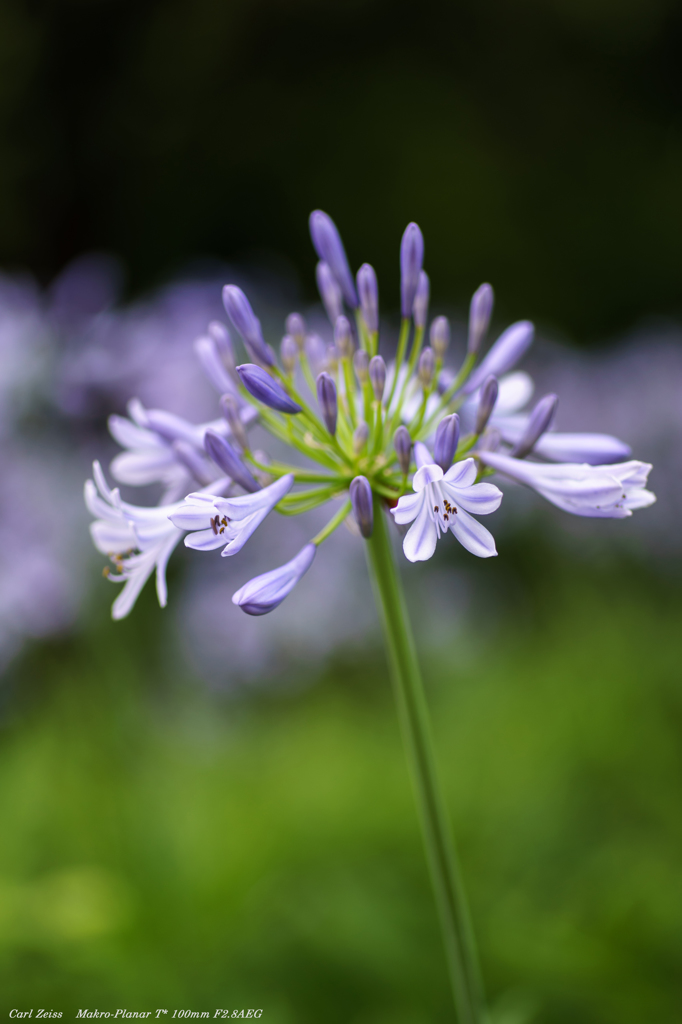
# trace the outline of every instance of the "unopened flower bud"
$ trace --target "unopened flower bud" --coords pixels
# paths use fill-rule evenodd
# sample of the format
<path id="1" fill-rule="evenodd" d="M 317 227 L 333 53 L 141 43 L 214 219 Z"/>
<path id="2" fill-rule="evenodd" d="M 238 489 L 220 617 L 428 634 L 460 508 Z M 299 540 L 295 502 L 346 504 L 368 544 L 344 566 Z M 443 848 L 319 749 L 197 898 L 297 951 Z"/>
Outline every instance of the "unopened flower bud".
<path id="1" fill-rule="evenodd" d="M 361 475 L 354 478 L 350 485 L 350 497 L 355 518 L 363 538 L 369 538 L 373 531 L 373 503 L 371 487 L 366 477 Z"/>
<path id="2" fill-rule="evenodd" d="M 263 338 L 260 322 L 255 315 L 245 294 L 240 288 L 234 285 L 226 285 L 223 289 L 222 297 L 226 311 L 235 327 L 242 337 L 246 346 L 253 358 L 263 365 L 270 366 L 274 361 L 271 349 L 266 344 Z"/>
<path id="3" fill-rule="evenodd" d="M 309 220 L 310 232 L 314 247 L 320 259 L 327 263 L 342 292 L 346 302 L 353 308 L 358 308 L 358 299 L 355 286 L 341 238 L 336 226 L 328 214 L 320 210 L 316 210 L 311 213 Z"/>
<path id="4" fill-rule="evenodd" d="M 487 332 L 493 308 L 494 296 L 493 290 L 491 285 L 484 283 L 476 291 L 472 297 L 470 307 L 468 341 L 467 350 L 469 354 L 475 354 Z"/>
<path id="5" fill-rule="evenodd" d="M 512 368 L 523 356 L 532 342 L 534 333 L 534 325 L 528 321 L 520 321 L 511 325 L 504 331 L 491 347 L 481 363 L 471 375 L 462 389 L 463 394 L 470 394 L 479 388 L 482 383 L 490 374 L 495 374 L 498 378 Z"/>
<path id="6" fill-rule="evenodd" d="M 294 312 L 287 316 L 285 324 L 286 334 L 293 337 L 299 349 L 303 348 L 304 344 L 306 329 L 305 321 L 301 314 Z"/>
<path id="7" fill-rule="evenodd" d="M 318 402 L 323 419 L 330 434 L 334 436 L 336 432 L 337 418 L 338 411 L 336 385 L 328 372 L 321 372 L 317 378 L 317 394 Z"/>
<path id="8" fill-rule="evenodd" d="M 366 263 L 359 268 L 357 275 L 357 285 L 363 318 L 369 332 L 374 334 L 378 329 L 379 325 L 378 312 L 378 285 L 375 271 L 370 264 Z"/>
<path id="9" fill-rule="evenodd" d="M 233 595 L 232 602 L 250 615 L 263 615 L 273 610 L 286 598 L 310 567 L 317 551 L 315 544 L 308 543 L 291 561 L 276 569 L 251 579 Z"/>
<path id="10" fill-rule="evenodd" d="M 432 322 L 430 330 L 430 343 L 437 358 L 442 360 L 450 344 L 450 327 L 448 319 L 444 316 L 439 316 Z"/>
<path id="11" fill-rule="evenodd" d="M 448 415 L 439 423 L 436 433 L 434 447 L 434 462 L 442 468 L 445 473 L 451 467 L 457 448 L 460 429 L 459 418 L 457 414 Z"/>
<path id="12" fill-rule="evenodd" d="M 418 282 L 413 304 L 413 319 L 416 328 L 424 329 L 427 320 L 430 291 L 430 282 L 427 274 L 422 270 L 419 275 Z"/>
<path id="13" fill-rule="evenodd" d="M 401 425 L 397 429 L 394 435 L 393 441 L 400 469 L 403 474 L 407 475 L 409 471 L 411 458 L 412 442 L 409 432 L 405 426 Z"/>
<path id="14" fill-rule="evenodd" d="M 306 355 L 313 373 L 316 376 L 325 369 L 326 361 L 326 345 L 322 338 L 316 334 L 306 335 L 304 347 Z"/>
<path id="15" fill-rule="evenodd" d="M 259 366 L 247 363 L 237 367 L 237 371 L 242 382 L 247 391 L 255 398 L 271 408 L 286 414 L 293 414 L 301 412 L 301 407 L 289 397 L 279 383 L 274 380 L 268 373 Z"/>
<path id="16" fill-rule="evenodd" d="M 338 317 L 342 314 L 343 306 L 342 292 L 326 261 L 319 261 L 316 267 L 316 280 L 320 296 L 331 324 L 335 324 Z"/>
<path id="17" fill-rule="evenodd" d="M 435 370 L 435 356 L 433 350 L 427 346 L 422 351 L 419 358 L 418 369 L 418 377 L 424 389 L 429 388 L 432 382 Z"/>
<path id="18" fill-rule="evenodd" d="M 235 450 L 226 439 L 211 430 L 207 430 L 204 436 L 204 449 L 213 462 L 228 476 L 247 491 L 252 492 L 260 490 L 260 484 L 256 481 Z"/>
<path id="19" fill-rule="evenodd" d="M 240 415 L 239 404 L 236 398 L 230 394 L 224 394 L 220 400 L 220 408 L 223 416 L 229 426 L 232 437 L 237 444 L 244 450 L 248 448 L 248 440 L 246 431 Z"/>
<path id="20" fill-rule="evenodd" d="M 421 231 L 416 223 L 412 222 L 406 228 L 401 241 L 400 256 L 401 278 L 401 312 L 404 319 L 411 316 L 420 273 L 422 269 L 424 250 L 424 243 Z"/>
<path id="21" fill-rule="evenodd" d="M 355 353 L 353 359 L 353 363 L 356 374 L 360 383 L 363 385 L 367 382 L 369 365 L 369 354 L 363 349 L 358 349 Z"/>
<path id="22" fill-rule="evenodd" d="M 369 437 L 369 428 L 367 423 L 363 422 L 358 425 L 353 434 L 353 448 L 356 455 L 359 454 L 366 445 Z"/>
<path id="23" fill-rule="evenodd" d="M 511 453 L 513 457 L 523 458 L 530 453 L 542 435 L 550 426 L 555 414 L 558 403 L 558 397 L 554 394 L 548 394 L 539 401 L 531 413 L 525 430 Z"/>
<path id="24" fill-rule="evenodd" d="M 282 339 L 280 347 L 280 355 L 283 367 L 289 375 L 294 372 L 296 365 L 298 350 L 298 346 L 294 337 L 290 334 L 286 334 Z"/>
<path id="25" fill-rule="evenodd" d="M 493 411 L 498 395 L 499 388 L 497 378 L 493 375 L 489 375 L 483 384 L 480 394 L 475 427 L 475 432 L 478 436 L 483 432 Z"/>
<path id="26" fill-rule="evenodd" d="M 334 342 L 338 350 L 342 357 L 351 357 L 353 350 L 353 339 L 351 327 L 349 320 L 342 314 L 337 319 L 334 325 Z"/>
<path id="27" fill-rule="evenodd" d="M 386 379 L 386 366 L 382 357 L 378 355 L 371 358 L 369 365 L 369 376 L 376 401 L 381 402 L 384 391 Z"/>

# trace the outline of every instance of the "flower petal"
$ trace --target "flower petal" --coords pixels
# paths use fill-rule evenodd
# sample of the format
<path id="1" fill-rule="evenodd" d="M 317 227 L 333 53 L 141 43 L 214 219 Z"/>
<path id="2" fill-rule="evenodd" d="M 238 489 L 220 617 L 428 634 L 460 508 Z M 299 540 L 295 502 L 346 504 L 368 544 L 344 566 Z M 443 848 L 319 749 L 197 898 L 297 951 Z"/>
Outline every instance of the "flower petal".
<path id="1" fill-rule="evenodd" d="M 403 548 L 406 558 L 412 562 L 426 560 L 432 557 L 436 547 L 438 536 L 438 530 L 436 524 L 430 517 L 428 508 L 425 501 L 418 515 L 404 539 Z"/>
<path id="2" fill-rule="evenodd" d="M 473 485 L 476 479 L 477 473 L 476 461 L 472 458 L 468 458 L 454 463 L 447 472 L 444 477 L 444 482 L 452 486 L 468 488 Z"/>
<path id="3" fill-rule="evenodd" d="M 212 528 L 210 528 L 189 533 L 185 536 L 184 543 L 187 548 L 202 551 L 207 551 L 214 550 L 221 547 L 225 544 L 225 536 L 215 533 Z"/>
<path id="4" fill-rule="evenodd" d="M 479 483 L 470 487 L 456 488 L 444 483 L 443 489 L 459 508 L 476 515 L 488 514 L 493 512 L 499 507 L 503 497 L 502 491 L 494 485 L 489 483 Z"/>
<path id="5" fill-rule="evenodd" d="M 397 505 L 390 510 L 396 523 L 400 525 L 404 525 L 413 521 L 418 514 L 421 506 L 427 496 L 425 491 L 420 491 L 413 494 L 403 495 L 399 500 Z"/>
<path id="6" fill-rule="evenodd" d="M 218 511 L 234 521 L 244 519 L 266 506 L 269 512 L 290 490 L 294 482 L 293 474 L 287 474 L 268 486 L 256 492 L 233 498 L 222 498 L 215 503 Z"/>
<path id="7" fill-rule="evenodd" d="M 481 523 L 461 509 L 458 514 L 454 516 L 450 527 L 451 531 L 463 547 L 476 556 L 485 558 L 497 555 L 495 543 L 493 536 Z"/>

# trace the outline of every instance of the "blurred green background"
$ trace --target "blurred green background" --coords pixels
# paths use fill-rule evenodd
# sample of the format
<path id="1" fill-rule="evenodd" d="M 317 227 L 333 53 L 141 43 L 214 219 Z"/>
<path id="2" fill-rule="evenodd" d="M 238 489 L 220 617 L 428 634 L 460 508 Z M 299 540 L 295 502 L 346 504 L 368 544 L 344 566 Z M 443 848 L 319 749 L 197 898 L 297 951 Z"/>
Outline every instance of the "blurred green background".
<path id="1" fill-rule="evenodd" d="M 496 283 L 501 318 L 526 316 L 580 344 L 597 344 L 649 316 L 679 316 L 682 242 L 682 9 L 662 0 L 491 0 L 413 5 L 401 0 L 214 2 L 1 1 L 0 22 L 0 260 L 6 269 L 28 268 L 46 283 L 77 253 L 102 248 L 123 257 L 133 295 L 186 268 L 224 259 L 300 277 L 303 294 L 313 298 L 313 263 L 305 219 L 319 205 L 338 220 L 353 266 L 368 258 L 379 271 L 385 308 L 397 302 L 397 248 L 404 224 L 416 218 L 424 230 L 435 301 L 460 305 L 483 278 Z M 0 736 L 0 1007 L 75 1009 L 263 1007 L 272 1024 L 411 1024 L 452 1020 L 440 940 L 381 648 L 370 644 L 362 658 L 333 653 L 322 667 L 303 670 L 297 684 L 215 696 L 179 657 L 169 621 L 147 592 L 130 621 L 112 625 L 102 587 L 72 635 L 29 647 L 3 680 Z M 618 546 L 558 538 L 542 509 L 491 565 L 467 565 L 476 595 L 462 627 L 421 645 L 440 754 L 497 1024 L 677 1024 L 682 1018 L 682 695 L 679 670 L 680 566 L 651 564 L 633 540 Z M 461 552 L 441 556 L 433 585 L 443 587 Z"/>

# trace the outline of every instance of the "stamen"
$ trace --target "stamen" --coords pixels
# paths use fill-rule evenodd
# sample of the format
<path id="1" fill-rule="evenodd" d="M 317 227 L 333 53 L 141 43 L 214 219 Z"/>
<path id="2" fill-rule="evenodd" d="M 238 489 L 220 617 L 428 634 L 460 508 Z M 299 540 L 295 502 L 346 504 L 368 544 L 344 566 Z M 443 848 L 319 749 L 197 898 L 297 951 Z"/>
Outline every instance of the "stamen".
<path id="1" fill-rule="evenodd" d="M 217 528 L 219 521 L 218 515 L 216 515 L 215 518 L 211 517 L 210 522 L 211 528 L 215 536 L 219 533 Z"/>

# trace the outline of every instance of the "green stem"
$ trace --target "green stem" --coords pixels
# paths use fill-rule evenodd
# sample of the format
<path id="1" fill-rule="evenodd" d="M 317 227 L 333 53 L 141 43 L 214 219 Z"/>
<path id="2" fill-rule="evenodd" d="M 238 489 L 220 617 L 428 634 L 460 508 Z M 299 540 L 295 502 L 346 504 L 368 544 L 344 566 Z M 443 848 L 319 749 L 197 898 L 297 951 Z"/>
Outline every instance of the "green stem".
<path id="1" fill-rule="evenodd" d="M 419 809 L 424 840 L 443 932 L 446 955 L 459 1024 L 485 1024 L 484 1000 L 474 941 L 443 799 L 438 782 L 430 732 L 428 710 L 402 588 L 388 532 L 383 502 L 375 497 L 373 534 L 366 545 L 376 602 L 382 618 L 385 639 L 403 734 Z"/>

